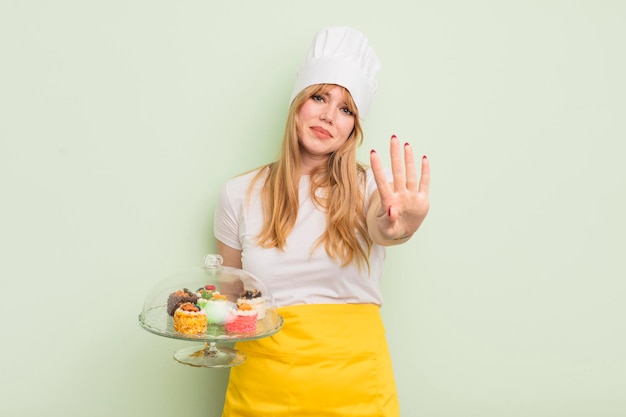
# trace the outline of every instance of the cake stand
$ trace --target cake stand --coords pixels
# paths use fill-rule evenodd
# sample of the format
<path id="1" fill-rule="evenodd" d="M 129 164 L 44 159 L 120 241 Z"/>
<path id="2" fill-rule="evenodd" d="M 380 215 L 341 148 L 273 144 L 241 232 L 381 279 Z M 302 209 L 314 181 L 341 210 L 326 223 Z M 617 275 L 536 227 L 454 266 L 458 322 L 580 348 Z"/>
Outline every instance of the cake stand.
<path id="1" fill-rule="evenodd" d="M 221 266 L 222 258 L 218 255 L 209 254 L 204 259 L 203 266 L 178 273 L 165 279 L 149 294 L 144 303 L 144 307 L 138 318 L 140 326 L 148 332 L 164 337 L 202 343 L 177 350 L 174 354 L 174 359 L 180 363 L 196 367 L 215 368 L 233 367 L 242 363 L 247 359 L 244 352 L 220 344 L 225 343 L 255 340 L 271 336 L 282 329 L 283 319 L 280 315 L 271 295 L 267 291 L 261 281 L 243 270 Z M 247 290 L 259 290 L 265 301 L 265 317 L 257 321 L 256 331 L 249 333 L 234 333 L 226 331 L 223 324 L 208 324 L 206 333 L 198 334 L 183 334 L 174 330 L 173 319 L 167 312 L 168 295 L 180 289 L 199 289 L 212 284 L 234 306 L 238 298 Z"/>

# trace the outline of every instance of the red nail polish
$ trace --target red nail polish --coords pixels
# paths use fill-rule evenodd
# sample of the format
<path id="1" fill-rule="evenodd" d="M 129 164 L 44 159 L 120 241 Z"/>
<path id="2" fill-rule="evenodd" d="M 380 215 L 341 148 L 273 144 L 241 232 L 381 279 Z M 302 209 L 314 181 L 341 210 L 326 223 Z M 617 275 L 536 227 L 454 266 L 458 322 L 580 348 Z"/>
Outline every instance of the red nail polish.
<path id="1" fill-rule="evenodd" d="M 394 133 L 391 137 L 391 139 L 393 139 L 397 138 L 397 137 Z"/>
<path id="2" fill-rule="evenodd" d="M 389 206 L 388 211 L 388 216 L 391 216 L 391 206 Z"/>
<path id="3" fill-rule="evenodd" d="M 370 154 L 372 154 L 376 152 L 373 148 L 370 152 Z"/>
<path id="4" fill-rule="evenodd" d="M 404 145 L 405 147 L 409 146 L 409 143 L 407 142 L 406 141 Z"/>
<path id="5" fill-rule="evenodd" d="M 423 159 L 427 159 L 427 156 L 425 155 L 423 155 Z"/>

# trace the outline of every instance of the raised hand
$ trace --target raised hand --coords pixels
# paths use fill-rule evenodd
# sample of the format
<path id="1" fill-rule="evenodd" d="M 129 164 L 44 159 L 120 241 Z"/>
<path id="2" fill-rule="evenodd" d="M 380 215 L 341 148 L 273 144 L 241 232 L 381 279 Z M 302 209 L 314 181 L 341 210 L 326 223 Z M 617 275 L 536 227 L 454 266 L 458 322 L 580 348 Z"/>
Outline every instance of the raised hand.
<path id="1" fill-rule="evenodd" d="M 428 193 L 430 180 L 430 167 L 428 159 L 424 156 L 421 160 L 421 174 L 418 182 L 416 167 L 411 146 L 407 142 L 402 147 L 397 137 L 394 134 L 391 138 L 390 149 L 393 183 L 388 183 L 379 155 L 373 149 L 370 154 L 370 161 L 375 180 L 378 188 L 378 193 L 373 196 L 367 216 L 369 234 L 376 243 L 388 245 L 405 241 L 419 228 L 428 213 L 429 207 Z"/>

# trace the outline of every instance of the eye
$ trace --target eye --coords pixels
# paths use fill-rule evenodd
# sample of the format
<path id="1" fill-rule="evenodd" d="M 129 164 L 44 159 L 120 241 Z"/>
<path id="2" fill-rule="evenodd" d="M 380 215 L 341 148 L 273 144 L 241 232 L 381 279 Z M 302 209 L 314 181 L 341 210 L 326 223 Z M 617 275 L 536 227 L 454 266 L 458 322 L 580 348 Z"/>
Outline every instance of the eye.
<path id="1" fill-rule="evenodd" d="M 345 113 L 347 115 L 353 116 L 353 112 L 347 107 L 343 107 L 342 109 L 341 107 L 341 111 Z"/>
<path id="2" fill-rule="evenodd" d="M 311 99 L 318 102 L 323 102 L 324 100 L 324 98 L 320 95 L 315 95 L 311 96 Z"/>

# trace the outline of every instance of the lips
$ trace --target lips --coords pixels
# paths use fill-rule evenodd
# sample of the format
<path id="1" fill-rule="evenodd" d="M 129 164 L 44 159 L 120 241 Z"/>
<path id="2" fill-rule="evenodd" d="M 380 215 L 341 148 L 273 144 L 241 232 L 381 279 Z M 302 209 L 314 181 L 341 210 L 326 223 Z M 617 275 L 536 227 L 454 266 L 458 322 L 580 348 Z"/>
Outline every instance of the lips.
<path id="1" fill-rule="evenodd" d="M 333 137 L 330 132 L 323 128 L 319 126 L 312 126 L 310 128 L 317 137 L 321 139 L 329 139 Z"/>

